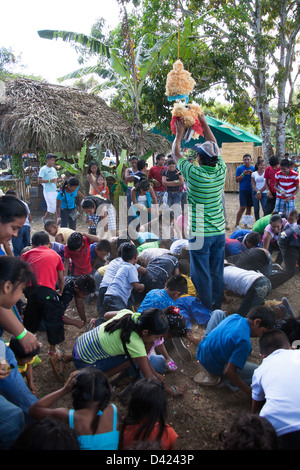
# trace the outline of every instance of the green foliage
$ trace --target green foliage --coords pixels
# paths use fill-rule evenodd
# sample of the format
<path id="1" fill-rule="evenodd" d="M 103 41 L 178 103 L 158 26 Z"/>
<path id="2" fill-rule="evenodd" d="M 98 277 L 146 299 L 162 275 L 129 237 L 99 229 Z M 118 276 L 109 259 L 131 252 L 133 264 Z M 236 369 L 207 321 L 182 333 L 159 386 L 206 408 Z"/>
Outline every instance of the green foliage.
<path id="1" fill-rule="evenodd" d="M 101 169 L 102 164 L 102 160 L 103 160 L 105 156 L 105 152 L 102 149 L 100 145 L 101 144 L 96 144 L 89 147 L 89 150 L 93 160 L 96 161 L 96 162 L 100 169 Z"/>
<path id="2" fill-rule="evenodd" d="M 20 73 L 15 73 L 13 70 L 15 66 L 21 64 L 21 56 L 16 56 L 14 52 L 10 49 L 4 47 L 0 47 L 0 80 L 5 81 L 9 79 L 16 79 L 22 77 L 37 80 L 42 80 L 41 76 L 28 75 Z"/>
<path id="3" fill-rule="evenodd" d="M 251 0 L 244 2 L 240 0 L 191 0 L 172 2 L 157 0 L 137 0 L 133 3 L 140 8 L 129 15 L 127 25 L 130 29 L 131 45 L 137 45 L 134 49 L 134 67 L 132 67 L 130 49 L 124 47 L 124 24 L 120 25 L 106 37 L 103 33 L 103 23 L 93 29 L 93 36 L 97 35 L 102 46 L 96 44 L 95 40 L 68 32 L 52 32 L 42 35 L 49 38 L 60 37 L 64 40 L 75 40 L 84 45 L 90 53 L 98 53 L 101 58 L 96 66 L 83 68 L 62 78 L 73 78 L 95 73 L 105 81 L 95 88 L 95 92 L 114 87 L 116 91 L 111 102 L 125 117 L 133 122 L 137 115 L 142 124 L 154 125 L 163 132 L 169 131 L 171 105 L 167 100 L 165 94 L 166 77 L 178 55 L 184 63 L 185 69 L 190 71 L 197 83 L 190 97 L 190 101 L 194 100 L 203 105 L 213 102 L 210 92 L 213 86 L 219 86 L 225 98 L 231 105 L 227 121 L 238 123 L 244 127 L 250 122 L 258 133 L 262 118 L 266 126 L 269 103 L 284 93 L 287 82 L 293 89 L 292 66 L 296 56 L 295 45 L 295 36 L 299 30 L 299 4 L 292 0 Z M 295 104 L 291 109 L 288 105 L 283 109 L 278 109 L 278 116 L 287 113 L 287 117 L 295 108 Z M 179 24 L 179 55 L 177 49 L 177 28 Z M 120 0 L 119 4 L 124 10 L 128 1 Z M 165 46 L 163 40 L 169 38 Z"/>
<path id="4" fill-rule="evenodd" d="M 65 171 L 70 175 L 76 175 L 79 180 L 81 189 L 85 184 L 85 171 L 88 165 L 85 162 L 87 150 L 87 143 L 85 142 L 80 152 L 77 156 L 72 155 L 69 159 L 73 160 L 73 163 L 70 163 L 69 161 L 58 159 L 56 164 L 62 167 L 59 173 L 61 174 Z"/>
<path id="5" fill-rule="evenodd" d="M 14 65 L 17 61 L 17 59 L 14 53 L 10 50 L 4 47 L 0 47 L 0 79 L 3 80 L 9 76 L 10 76 L 11 72 L 9 70 L 13 64 Z"/>
<path id="6" fill-rule="evenodd" d="M 20 155 L 12 155 L 12 174 L 17 178 L 22 178 L 24 174 L 23 169 L 23 163 L 22 156 Z"/>

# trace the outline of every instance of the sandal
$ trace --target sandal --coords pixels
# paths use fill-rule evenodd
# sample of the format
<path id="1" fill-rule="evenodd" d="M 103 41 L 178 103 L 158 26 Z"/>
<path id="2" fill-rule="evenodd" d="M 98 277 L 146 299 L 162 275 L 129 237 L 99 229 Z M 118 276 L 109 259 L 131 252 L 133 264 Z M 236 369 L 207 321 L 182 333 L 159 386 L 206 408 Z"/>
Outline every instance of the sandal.
<path id="1" fill-rule="evenodd" d="M 65 378 L 64 377 L 64 355 L 61 351 L 57 350 L 55 351 L 57 352 L 52 352 L 52 351 L 48 353 L 51 365 L 54 373 L 59 382 L 64 382 Z"/>
<path id="2" fill-rule="evenodd" d="M 191 354 L 184 344 L 181 338 L 172 338 L 172 343 L 176 351 L 180 358 L 181 359 L 184 361 L 188 361 L 192 358 Z"/>
<path id="3" fill-rule="evenodd" d="M 221 381 L 221 377 L 217 375 L 212 375 L 205 371 L 200 371 L 199 373 L 194 376 L 194 381 L 200 385 L 209 386 L 215 386 L 219 385 Z"/>

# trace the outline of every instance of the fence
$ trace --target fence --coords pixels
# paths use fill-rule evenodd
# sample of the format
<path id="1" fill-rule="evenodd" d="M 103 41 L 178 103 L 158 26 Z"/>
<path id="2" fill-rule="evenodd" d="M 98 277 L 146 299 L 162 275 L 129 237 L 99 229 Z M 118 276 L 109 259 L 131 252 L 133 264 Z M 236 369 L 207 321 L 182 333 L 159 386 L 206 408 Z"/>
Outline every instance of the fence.
<path id="1" fill-rule="evenodd" d="M 253 142 L 242 142 L 238 143 L 223 143 L 221 149 L 221 154 L 226 164 L 227 168 L 227 174 L 224 188 L 225 192 L 239 192 L 239 186 L 235 180 L 235 176 L 236 170 L 238 166 L 242 165 L 242 159 L 243 155 L 247 153 L 251 155 L 254 163 L 256 163 L 258 157 L 263 156 L 263 151 L 262 147 L 258 146 L 254 146 Z"/>

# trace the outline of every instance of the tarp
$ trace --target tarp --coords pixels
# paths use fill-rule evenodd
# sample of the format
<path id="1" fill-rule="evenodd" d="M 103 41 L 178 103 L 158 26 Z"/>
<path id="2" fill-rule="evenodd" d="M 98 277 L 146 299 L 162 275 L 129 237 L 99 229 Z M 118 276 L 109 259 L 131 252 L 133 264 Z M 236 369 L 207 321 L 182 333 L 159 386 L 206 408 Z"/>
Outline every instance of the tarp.
<path id="1" fill-rule="evenodd" d="M 222 143 L 226 142 L 253 142 L 255 146 L 262 146 L 262 141 L 261 137 L 254 135 L 243 129 L 223 121 L 213 118 L 209 116 L 206 116 L 206 120 L 212 131 L 217 141 L 219 147 L 222 147 Z M 198 139 L 192 139 L 186 143 L 183 140 L 182 145 L 184 147 L 189 148 L 193 147 L 196 143 L 204 142 L 205 139 L 200 136 Z M 151 131 L 151 132 L 162 135 L 170 141 L 173 142 L 174 138 L 173 134 L 166 135 L 161 132 L 155 127 Z"/>

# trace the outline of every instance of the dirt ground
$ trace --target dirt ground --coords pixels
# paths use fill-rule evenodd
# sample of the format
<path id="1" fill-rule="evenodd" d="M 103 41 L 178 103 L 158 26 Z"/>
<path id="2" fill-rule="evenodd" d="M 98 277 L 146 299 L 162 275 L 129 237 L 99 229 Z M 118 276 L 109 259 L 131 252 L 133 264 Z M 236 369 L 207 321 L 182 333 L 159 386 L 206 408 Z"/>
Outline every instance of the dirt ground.
<path id="1" fill-rule="evenodd" d="M 192 355 L 192 360 L 185 362 L 179 359 L 174 350 L 170 352 L 178 367 L 177 371 L 166 374 L 166 384 L 171 385 L 182 385 L 187 384 L 187 389 L 182 397 L 168 397 L 168 421 L 178 434 L 178 450 L 216 450 L 219 446 L 219 433 L 230 426 L 234 418 L 243 412 L 250 412 L 251 400 L 241 392 L 233 392 L 226 388 L 215 388 L 199 386 L 192 379 L 201 368 L 196 358 L 196 351 L 197 347 L 184 340 Z M 48 345 L 46 336 L 44 332 L 38 332 L 37 337 L 42 344 L 39 356 L 43 361 L 34 370 L 34 377 L 38 390 L 38 398 L 61 387 L 54 375 L 47 356 Z M 268 298 L 280 300 L 283 296 L 287 297 L 297 316 L 299 312 L 300 298 L 299 281 L 300 277 L 298 273 L 295 277 L 272 292 Z M 238 207 L 238 194 L 226 193 L 226 204 L 227 218 L 230 224 L 230 229 L 226 233 L 230 235 L 234 229 L 235 217 Z M 71 352 L 76 337 L 85 331 L 72 326 L 65 326 L 65 341 L 60 346 L 64 351 Z M 222 307 L 228 314 L 235 313 L 242 300 L 233 295 Z M 86 307 L 87 319 L 97 316 L 96 301 L 94 297 Z M 253 351 L 249 360 L 260 364 L 256 338 L 253 342 Z M 111 400 L 118 406 L 120 418 L 125 412 L 125 408 L 120 403 L 115 393 L 121 389 L 117 389 Z M 42 229 L 41 214 L 32 222 L 32 231 Z M 193 325 L 192 332 L 197 336 L 203 336 L 204 328 L 198 325 Z M 72 301 L 66 313 L 70 316 L 77 318 L 75 307 Z M 65 378 L 75 369 L 72 363 L 68 363 L 65 367 Z M 67 397 L 56 405 L 72 407 L 70 397 Z M 82 226 L 79 219 L 78 228 Z"/>

